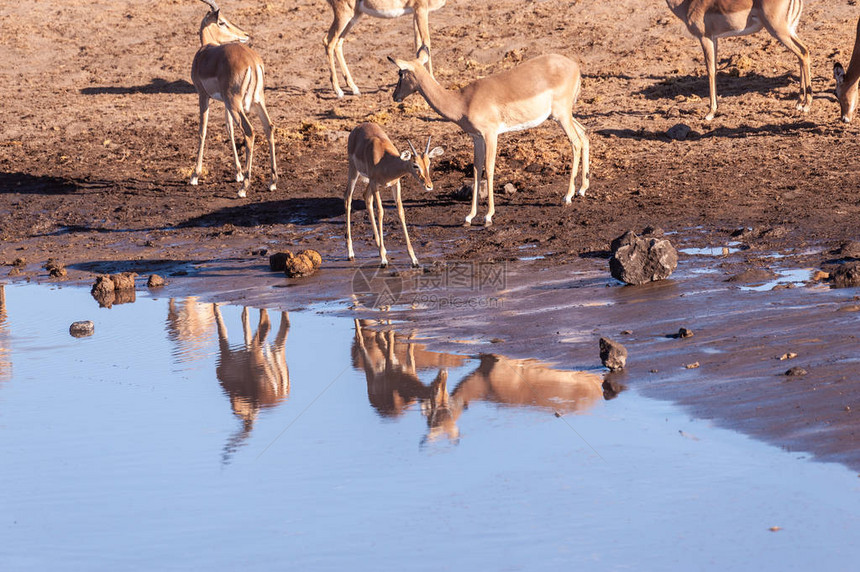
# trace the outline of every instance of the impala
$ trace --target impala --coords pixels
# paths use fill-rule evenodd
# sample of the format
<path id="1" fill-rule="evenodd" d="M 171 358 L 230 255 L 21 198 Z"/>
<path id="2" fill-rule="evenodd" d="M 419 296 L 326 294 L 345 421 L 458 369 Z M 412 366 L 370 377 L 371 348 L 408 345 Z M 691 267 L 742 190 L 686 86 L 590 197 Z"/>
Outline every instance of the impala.
<path id="1" fill-rule="evenodd" d="M 411 151 L 399 153 L 385 132 L 379 125 L 372 123 L 364 123 L 355 128 L 350 134 L 348 140 L 348 181 L 344 197 L 346 216 L 346 234 L 349 260 L 355 260 L 351 232 L 351 209 L 352 197 L 359 178 L 366 179 L 369 183 L 363 195 L 381 260 L 381 266 L 386 267 L 388 263 L 386 250 L 383 241 L 383 207 L 379 189 L 383 187 L 391 187 L 406 241 L 407 249 L 414 268 L 419 265 L 409 238 L 402 201 L 400 177 L 410 174 L 429 191 L 434 188 L 430 175 L 430 159 L 443 153 L 442 147 L 436 147 L 431 150 L 429 137 L 424 152 L 418 152 L 410 141 Z M 374 210 L 374 198 L 378 212 L 378 227 Z"/>
<path id="2" fill-rule="evenodd" d="M 253 109 L 259 117 L 269 145 L 272 179 L 268 189 L 275 190 L 278 178 L 275 155 L 274 135 L 264 99 L 264 65 L 258 54 L 243 44 L 249 40 L 248 34 L 228 21 L 220 12 L 218 5 L 212 0 L 201 0 L 212 8 L 201 21 L 200 32 L 201 47 L 197 52 L 193 60 L 191 76 L 199 97 L 200 128 L 197 161 L 190 181 L 190 185 L 197 185 L 203 166 L 203 154 L 207 128 L 210 99 L 224 102 L 227 130 L 229 135 L 237 173 L 236 181 L 244 184 L 238 192 L 238 197 L 245 197 L 250 186 L 254 141 L 254 134 L 247 115 Z M 240 163 L 234 138 L 233 121 L 239 124 L 244 135 L 246 162 L 244 173 Z"/>
<path id="3" fill-rule="evenodd" d="M 477 213 L 477 202 L 482 173 L 486 171 L 488 194 L 488 211 L 485 218 L 485 226 L 491 226 L 494 213 L 493 182 L 498 136 L 503 133 L 534 128 L 550 117 L 559 123 L 570 141 L 573 153 L 569 188 L 564 200 L 568 205 L 576 191 L 575 180 L 581 155 L 582 161 L 582 183 L 578 193 L 583 197 L 589 185 L 589 142 L 584 128 L 571 114 L 581 88 L 581 78 L 579 66 L 576 62 L 562 55 L 553 54 L 536 57 L 506 71 L 477 80 L 457 90 L 447 90 L 438 83 L 423 65 L 429 61 L 429 50 L 422 46 L 416 59 L 407 61 L 389 58 L 399 69 L 399 80 L 392 96 L 397 103 L 417 90 L 434 110 L 445 119 L 455 123 L 474 140 L 474 179 L 471 210 L 464 223 L 468 227 Z"/>
<path id="4" fill-rule="evenodd" d="M 344 94 L 339 85 L 335 63 L 336 57 L 348 86 L 354 95 L 360 95 L 359 89 L 353 80 L 343 55 L 343 43 L 345 37 L 363 14 L 379 18 L 395 18 L 409 13 L 413 13 L 414 50 L 418 50 L 421 45 L 430 46 L 428 19 L 429 13 L 445 6 L 446 0 L 327 0 L 333 12 L 333 21 L 324 41 L 330 69 L 331 84 L 338 98 L 342 98 Z M 428 69 L 432 75 L 432 65 L 428 60 Z"/>
<path id="5" fill-rule="evenodd" d="M 810 61 L 809 51 L 796 35 L 796 29 L 803 7 L 803 0 L 666 0 L 671 11 L 685 23 L 690 33 L 699 39 L 703 49 L 709 82 L 710 110 L 705 120 L 712 121 L 717 109 L 716 80 L 717 46 L 718 38 L 752 34 L 764 28 L 797 56 L 800 63 L 800 94 L 796 109 L 808 113 L 812 100 Z"/>
<path id="6" fill-rule="evenodd" d="M 836 82 L 836 94 L 840 105 L 841 111 L 842 121 L 846 123 L 850 122 L 855 114 L 858 98 L 858 82 L 860 82 L 860 20 L 858 20 L 855 43 L 847 72 L 838 61 L 834 66 L 834 75 Z"/>

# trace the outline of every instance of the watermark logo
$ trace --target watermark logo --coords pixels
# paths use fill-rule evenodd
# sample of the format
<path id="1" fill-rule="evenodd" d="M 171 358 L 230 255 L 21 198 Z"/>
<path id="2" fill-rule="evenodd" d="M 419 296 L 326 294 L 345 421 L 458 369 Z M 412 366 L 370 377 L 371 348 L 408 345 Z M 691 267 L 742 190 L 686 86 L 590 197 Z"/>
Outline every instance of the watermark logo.
<path id="1" fill-rule="evenodd" d="M 385 307 L 399 303 L 403 294 L 403 279 L 398 271 L 393 268 L 381 268 L 379 264 L 365 263 L 358 267 L 353 275 L 352 282 L 352 288 L 353 294 L 363 299 L 366 305 L 373 307 Z"/>
<path id="2" fill-rule="evenodd" d="M 373 307 L 385 307 L 397 304 L 437 308 L 497 308 L 501 306 L 501 299 L 497 294 L 507 288 L 507 267 L 504 262 L 498 263 L 471 261 L 446 261 L 431 268 L 425 272 L 420 271 L 403 273 L 392 267 L 380 268 L 377 264 L 367 263 L 356 269 L 352 281 L 352 291 L 367 305 Z"/>

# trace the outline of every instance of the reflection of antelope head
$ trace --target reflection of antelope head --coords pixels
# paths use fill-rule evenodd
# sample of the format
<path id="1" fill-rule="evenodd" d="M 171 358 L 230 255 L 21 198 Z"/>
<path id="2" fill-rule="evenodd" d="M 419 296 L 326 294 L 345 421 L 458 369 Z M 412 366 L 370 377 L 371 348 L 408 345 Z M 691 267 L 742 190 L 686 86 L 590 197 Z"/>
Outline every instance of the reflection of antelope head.
<path id="1" fill-rule="evenodd" d="M 580 371 L 568 371 L 552 369 L 532 360 L 518 360 L 490 354 L 483 354 L 477 369 L 462 380 L 453 391 L 451 398 L 457 408 L 466 408 L 471 400 L 479 400 L 508 405 L 518 405 L 548 408 L 560 413 L 583 411 L 603 399 L 602 379 L 599 375 Z"/>
<path id="2" fill-rule="evenodd" d="M 225 461 L 249 435 L 260 410 L 278 405 L 290 392 L 290 381 L 285 356 L 285 345 L 290 325 L 287 313 L 282 311 L 278 331 L 272 344 L 266 342 L 271 326 L 267 310 L 259 310 L 259 320 L 256 333 L 251 332 L 248 308 L 243 308 L 242 317 L 244 345 L 231 347 L 226 328 L 217 303 L 213 308 L 218 333 L 220 350 L 216 374 L 221 385 L 230 400 L 233 413 L 243 421 L 243 427 L 238 434 L 231 438 L 225 450 Z"/>
<path id="3" fill-rule="evenodd" d="M 449 408 L 449 397 L 447 389 L 447 368 L 460 366 L 467 361 L 465 357 L 426 351 L 421 345 L 399 341 L 393 331 L 375 331 L 365 327 L 367 322 L 355 320 L 355 339 L 352 349 L 353 366 L 357 369 L 363 369 L 366 376 L 369 401 L 382 417 L 397 417 L 415 402 L 421 403 L 421 410 L 427 419 L 429 431 L 424 440 L 434 440 L 446 435 L 452 441 L 459 437 L 456 419 Z M 425 385 L 417 376 L 420 369 L 435 369 L 439 372 L 429 385 Z"/>

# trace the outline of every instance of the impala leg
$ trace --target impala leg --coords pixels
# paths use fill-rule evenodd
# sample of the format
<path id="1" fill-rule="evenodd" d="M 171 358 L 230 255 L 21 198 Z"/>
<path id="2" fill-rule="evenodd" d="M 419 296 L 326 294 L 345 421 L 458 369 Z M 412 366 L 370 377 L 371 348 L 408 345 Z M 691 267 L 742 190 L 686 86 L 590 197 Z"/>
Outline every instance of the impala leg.
<path id="1" fill-rule="evenodd" d="M 241 317 L 243 330 L 244 342 L 246 348 L 250 347 L 252 339 L 248 309 L 248 306 L 243 306 Z"/>
<path id="2" fill-rule="evenodd" d="M 473 179 L 473 189 L 471 209 L 465 220 L 465 226 L 470 226 L 472 220 L 477 213 L 477 209 L 481 178 L 483 173 L 485 162 L 485 150 L 486 146 L 483 138 L 479 136 L 473 136 L 474 150 L 473 168 L 474 172 Z"/>
<path id="3" fill-rule="evenodd" d="M 373 232 L 375 244 L 378 248 L 380 244 L 380 238 L 376 223 L 375 206 L 375 198 L 374 187 L 372 183 L 369 183 L 365 193 L 365 199 L 366 207 Z"/>
<path id="4" fill-rule="evenodd" d="M 425 67 L 432 77 L 433 76 L 431 43 L 428 23 L 429 11 L 425 8 L 423 9 L 415 7 L 413 26 L 415 30 L 415 49 L 416 53 L 423 44 L 431 52 Z"/>
<path id="5" fill-rule="evenodd" d="M 225 121 L 233 155 L 236 173 L 236 182 L 243 182 L 245 178 L 241 167 L 241 163 L 238 154 L 237 148 L 235 144 L 233 117 L 229 107 L 225 105 Z"/>
<path id="6" fill-rule="evenodd" d="M 349 88 L 354 95 L 360 95 L 359 90 L 352 77 L 343 55 L 343 47 L 344 39 L 361 16 L 361 12 L 355 12 L 344 5 L 343 9 L 335 10 L 334 20 L 324 41 L 329 62 L 331 75 L 331 83 L 338 98 L 342 98 L 344 94 L 339 85 L 335 64 L 336 58 Z"/>
<path id="7" fill-rule="evenodd" d="M 207 131 L 210 97 L 202 92 L 199 96 L 199 142 L 197 160 L 189 184 L 193 185 L 197 185 L 202 171 L 204 146 Z"/>
<path id="8" fill-rule="evenodd" d="M 800 65 L 800 80 L 801 84 L 799 98 L 796 108 L 805 113 L 809 111 L 812 100 L 812 95 L 810 61 L 810 54 L 807 48 L 787 26 L 773 27 L 770 22 L 765 22 L 765 26 L 771 34 L 775 37 L 790 51 L 798 58 Z"/>
<path id="9" fill-rule="evenodd" d="M 584 196 L 590 185 L 589 174 L 590 176 L 590 142 L 584 127 L 579 121 L 573 118 L 572 121 L 577 133 L 581 147 L 582 159 L 582 181 L 579 193 L 580 196 Z"/>
<path id="10" fill-rule="evenodd" d="M 398 180 L 393 188 L 393 193 L 400 221 L 403 228 L 408 253 L 411 259 L 412 266 L 416 268 L 419 267 L 419 263 L 413 249 L 408 233 L 404 209 L 402 201 L 401 190 L 401 182 Z"/>
<path id="11" fill-rule="evenodd" d="M 374 231 L 374 235 L 377 240 L 381 260 L 380 267 L 387 267 L 388 262 L 383 240 L 383 210 L 381 198 L 378 185 L 368 185 L 368 198 L 366 199 L 368 204 L 368 211 Z M 375 216 L 373 203 L 374 199 L 377 204 L 378 213 L 379 217 L 378 224 Z"/>
<path id="12" fill-rule="evenodd" d="M 717 106 L 716 81 L 716 73 L 717 42 L 716 38 L 711 38 L 704 36 L 700 39 L 703 50 L 709 82 L 709 99 L 710 103 L 709 112 L 705 119 L 707 121 L 712 120 L 716 114 Z"/>
<path id="13" fill-rule="evenodd" d="M 268 189 L 273 192 L 277 187 L 278 177 L 275 150 L 275 143 L 274 134 L 270 118 L 264 103 L 261 101 L 256 104 L 256 110 L 263 127 L 264 134 L 267 140 L 270 153 L 271 181 Z"/>
<path id="14" fill-rule="evenodd" d="M 576 191 L 575 178 L 579 168 L 580 156 L 582 152 L 582 144 L 580 136 L 574 124 L 574 120 L 569 113 L 566 112 L 558 116 L 558 121 L 569 140 L 572 149 L 571 172 L 568 191 L 564 197 L 564 204 L 569 206 Z M 583 166 L 584 175 L 583 178 L 583 187 L 588 179 L 585 173 L 585 166 Z M 584 188 L 581 194 L 584 195 Z"/>
<path id="15" fill-rule="evenodd" d="M 222 356 L 227 355 L 230 350 L 231 350 L 228 337 L 228 332 L 221 313 L 218 304 L 213 304 L 213 311 L 216 322 L 216 326 L 219 340 L 219 348 Z"/>
<path id="16" fill-rule="evenodd" d="M 346 216 L 346 232 L 348 255 L 348 260 L 354 260 L 355 256 L 354 252 L 351 231 L 351 210 L 352 198 L 356 184 L 359 178 L 358 172 L 350 160 L 348 172 L 348 181 L 346 190 L 344 194 L 344 200 Z"/>
<path id="17" fill-rule="evenodd" d="M 245 179 L 242 187 L 237 194 L 241 198 L 246 197 L 251 181 L 251 174 L 253 158 L 254 144 L 254 133 L 246 114 L 241 108 L 239 108 L 237 122 L 242 127 L 246 149 L 246 162 Z"/>
<path id="18" fill-rule="evenodd" d="M 485 158 L 488 195 L 488 211 L 485 217 L 484 227 L 488 227 L 492 225 L 492 218 L 495 212 L 494 203 L 494 189 L 493 191 L 494 171 L 497 148 L 497 136 L 493 135 L 485 139 L 485 150 L 486 160 Z"/>

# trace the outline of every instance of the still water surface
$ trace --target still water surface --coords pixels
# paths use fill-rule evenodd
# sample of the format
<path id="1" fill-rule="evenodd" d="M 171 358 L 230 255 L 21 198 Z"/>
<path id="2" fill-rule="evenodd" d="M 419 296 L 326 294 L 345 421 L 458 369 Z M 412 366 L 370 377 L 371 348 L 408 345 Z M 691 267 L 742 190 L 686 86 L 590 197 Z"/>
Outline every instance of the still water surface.
<path id="1" fill-rule="evenodd" d="M 0 330 L 0 570 L 343 570 L 726 569 L 854 569 L 860 525 L 860 478 L 841 465 L 816 463 L 690 417 L 671 404 L 645 399 L 632 388 L 607 401 L 601 388 L 603 371 L 565 372 L 538 363 L 495 356 L 468 357 L 427 351 L 405 324 L 393 335 L 344 318 L 311 312 L 289 313 L 206 304 L 194 299 L 140 299 L 100 310 L 85 289 L 6 285 Z M 95 321 L 95 336 L 77 339 L 68 335 L 69 324 L 83 318 Z"/>

